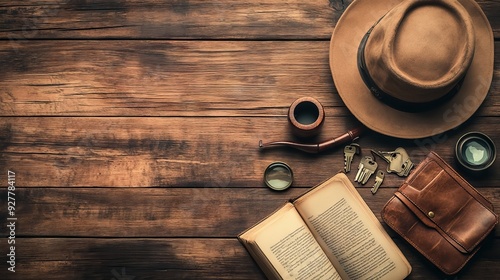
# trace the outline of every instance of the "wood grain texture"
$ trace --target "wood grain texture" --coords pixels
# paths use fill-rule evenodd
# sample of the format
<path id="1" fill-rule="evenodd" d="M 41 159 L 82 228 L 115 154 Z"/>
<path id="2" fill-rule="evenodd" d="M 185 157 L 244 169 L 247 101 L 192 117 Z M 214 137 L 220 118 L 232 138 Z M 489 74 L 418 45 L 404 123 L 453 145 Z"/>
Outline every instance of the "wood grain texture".
<path id="1" fill-rule="evenodd" d="M 20 236 L 71 237 L 194 237 L 212 238 L 233 237 L 253 225 L 284 204 L 287 200 L 298 196 L 308 189 L 293 188 L 284 192 L 275 192 L 265 187 L 248 189 L 226 188 L 126 188 L 117 189 L 95 188 L 75 188 L 71 189 L 53 188 L 19 188 L 16 193 L 16 216 L 19 220 L 16 234 Z M 358 191 L 378 218 L 383 207 L 393 194 L 396 188 L 379 189 L 376 195 L 372 195 L 369 187 L 359 187 Z M 494 204 L 496 213 L 500 214 L 500 202 L 496 198 L 500 196 L 500 190 L 496 188 L 480 188 L 481 193 Z M 1 227 L 0 232 L 5 237 L 9 233 L 7 227 Z M 7 217 L 7 213 L 1 212 L 0 217 L 4 221 Z M 497 226 L 495 235 L 500 238 L 500 226 Z M 0 194 L 6 198 L 6 191 L 2 190 Z"/>
<path id="2" fill-rule="evenodd" d="M 4 16 L 0 31 L 7 31 L 15 38 L 129 38 L 173 39 L 186 38 L 192 39 L 223 38 L 239 39 L 292 38 L 311 38 L 326 37 L 333 29 L 334 19 L 339 17 L 342 10 L 337 11 L 329 6 L 329 1 L 287 1 L 285 6 L 281 1 L 205 1 L 201 0 L 151 1 L 124 0 L 114 1 L 94 1 L 73 0 L 69 1 L 13 1 L 0 9 Z"/>
<path id="3" fill-rule="evenodd" d="M 21 279 L 25 280 L 52 279 L 72 279 L 76 280 L 99 279 L 109 279 L 127 276 L 137 280 L 154 279 L 266 279 L 261 271 L 241 244 L 234 238 L 229 239 L 180 238 L 125 238 L 121 239 L 111 238 L 107 239 L 95 238 L 18 238 L 18 245 L 21 255 L 16 273 L 6 274 L 4 279 Z M 457 275 L 453 278 L 447 277 L 433 267 L 428 265 L 418 253 L 402 240 L 396 238 L 395 242 L 407 257 L 412 266 L 413 271 L 407 280 L 420 279 L 432 280 L 443 279 L 477 279 L 478 275 L 488 275 L 495 276 L 500 273 L 500 250 L 495 249 L 500 247 L 500 239 L 489 240 L 475 258 Z M 5 251 L 7 247 L 3 241 L 0 245 L 0 250 Z M 493 277 L 485 277 L 484 279 L 496 279 Z"/>
<path id="4" fill-rule="evenodd" d="M 327 115 L 343 116 L 350 115 L 336 91 L 328 63 L 329 42 L 305 41 L 146 41 L 108 41 L 104 44 L 99 41 L 51 41 L 44 40 L 16 43 L 0 42 L 0 64 L 3 70 L 0 74 L 0 116 L 254 116 L 283 115 L 294 100 L 303 96 L 313 96 L 327 108 Z M 482 116 L 500 116 L 500 72 L 496 70 L 489 96 L 476 114 Z M 500 57 L 496 56 L 495 68 L 500 70 Z M 500 53 L 500 43 L 496 43 L 496 51 Z"/>
<path id="5" fill-rule="evenodd" d="M 260 151 L 257 144 L 261 138 L 265 141 L 293 139 L 285 116 L 279 117 L 188 118 L 125 118 L 29 117 L 0 118 L 0 130 L 4 136 L 0 149 L 0 164 L 5 168 L 10 168 L 18 174 L 17 183 L 19 187 L 236 187 L 255 187 L 262 186 L 263 171 L 268 164 L 278 160 L 287 162 L 294 170 L 295 178 L 294 186 L 309 187 L 343 169 L 343 153 L 341 148 L 333 149 L 324 154 L 313 155 L 298 151 L 278 148 Z M 417 165 L 430 151 L 436 151 L 454 167 L 458 168 L 454 158 L 454 145 L 464 131 L 480 131 L 493 136 L 499 128 L 497 118 L 476 117 L 457 129 L 432 137 L 415 140 L 402 140 L 368 132 L 359 139 L 363 155 L 370 155 L 370 150 L 391 151 L 403 145 Z M 349 117 L 327 117 L 322 133 L 316 141 L 321 141 L 338 136 L 359 124 Z M 500 161 L 496 161 L 486 176 L 474 176 L 464 175 L 476 187 L 490 187 L 500 185 L 500 173 L 493 170 L 500 170 Z M 382 187 L 400 185 L 403 179 L 390 173 Z M 352 164 L 354 172 L 362 156 L 356 156 Z M 500 146 L 499 139 L 495 137 L 496 146 Z M 386 165 L 380 160 L 381 167 Z M 355 172 L 349 174 L 353 178 Z"/>
<path id="6" fill-rule="evenodd" d="M 40 38 L 128 38 L 159 39 L 273 39 L 329 39 L 337 21 L 345 8 L 350 4 L 353 0 L 323 0 L 305 1 L 295 0 L 283 2 L 275 0 L 251 0 L 247 1 L 227 0 L 207 1 L 203 0 L 147 1 L 130 0 L 100 1 L 73 0 L 63 1 L 52 0 L 36 1 L 24 1 L 16 0 L 0 6 L 0 37 L 18 40 Z M 500 12 L 500 4 L 495 1 L 477 1 L 490 21 L 495 35 L 500 36 L 500 23 L 496 17 Z"/>
<path id="7" fill-rule="evenodd" d="M 140 279 L 264 279 L 264 275 L 236 238 L 237 234 L 273 211 L 288 199 L 296 196 L 333 175 L 344 167 L 340 148 L 318 156 L 287 149 L 258 151 L 258 140 L 294 140 L 287 126 L 286 113 L 290 104 L 301 96 L 314 96 L 325 106 L 327 119 L 322 133 L 314 142 L 333 138 L 358 125 L 337 94 L 328 63 L 329 39 L 340 15 L 352 0 L 279 1 L 275 0 L 175 0 L 169 1 L 147 0 L 15 0 L 0 2 L 0 221 L 6 221 L 6 170 L 16 171 L 16 241 L 17 273 L 8 273 L 5 257 L 0 265 L 0 279 L 122 279 L 124 275 Z M 430 151 L 435 151 L 458 169 L 452 151 L 459 136 L 468 131 L 481 131 L 491 136 L 500 148 L 500 58 L 496 55 L 493 81 L 488 97 L 474 116 L 457 129 L 424 139 L 402 140 L 367 132 L 359 141 L 365 156 L 372 149 L 387 151 L 402 146 L 409 151 L 416 164 Z M 455 279 L 496 279 L 500 273 L 500 225 L 494 232 L 475 258 Z M 499 159 L 485 175 L 460 173 L 494 204 L 496 213 L 500 214 L 500 163 Z M 287 162 L 294 170 L 295 184 L 285 192 L 273 192 L 262 183 L 263 170 L 270 163 L 278 160 Z M 448 279 L 385 225 L 385 227 L 412 264 L 413 272 L 407 279 Z M 368 191 L 374 179 L 358 190 L 376 216 L 403 180 L 390 173 L 375 196 Z M 495 54 L 500 53 L 500 1 L 480 0 L 479 4 L 490 21 L 496 41 Z M 6 240 L 0 240 L 0 254 L 7 254 L 9 249 Z M 0 236 L 8 237 L 7 227 L 1 226 Z M 359 157 L 353 163 L 355 172 Z"/>

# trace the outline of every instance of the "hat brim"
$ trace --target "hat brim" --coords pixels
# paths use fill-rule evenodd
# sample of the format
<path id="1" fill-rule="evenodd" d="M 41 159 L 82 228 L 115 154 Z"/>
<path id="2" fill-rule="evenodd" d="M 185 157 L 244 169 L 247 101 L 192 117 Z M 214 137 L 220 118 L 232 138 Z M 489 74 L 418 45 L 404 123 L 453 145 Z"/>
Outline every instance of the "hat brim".
<path id="1" fill-rule="evenodd" d="M 459 91 L 446 103 L 427 111 L 412 113 L 397 110 L 383 103 L 376 98 L 365 85 L 359 73 L 357 65 L 357 51 L 361 40 L 370 27 L 388 11 L 401 2 L 400 0 L 356 0 L 344 11 L 335 28 L 330 43 L 330 66 L 335 87 L 346 106 L 357 119 L 367 127 L 382 134 L 399 138 L 410 139 L 429 137 L 455 128 L 470 118 L 483 102 L 488 93 L 492 81 L 494 64 L 494 42 L 492 30 L 488 20 L 479 6 L 475 1 L 463 0 L 458 0 L 469 13 L 472 19 L 475 32 L 475 50 L 474 57 Z"/>

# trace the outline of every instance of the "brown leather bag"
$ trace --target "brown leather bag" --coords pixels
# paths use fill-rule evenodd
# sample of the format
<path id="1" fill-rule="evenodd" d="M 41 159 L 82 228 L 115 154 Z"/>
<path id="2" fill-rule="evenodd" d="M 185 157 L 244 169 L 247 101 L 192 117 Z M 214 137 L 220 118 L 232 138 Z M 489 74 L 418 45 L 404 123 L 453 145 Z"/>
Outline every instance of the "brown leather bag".
<path id="1" fill-rule="evenodd" d="M 458 273 L 478 250 L 486 236 L 493 230 L 498 222 L 498 216 L 494 213 L 492 204 L 435 153 L 431 152 L 423 162 L 414 170 L 384 207 L 381 214 L 384 221 L 430 261 L 446 274 L 451 275 Z"/>

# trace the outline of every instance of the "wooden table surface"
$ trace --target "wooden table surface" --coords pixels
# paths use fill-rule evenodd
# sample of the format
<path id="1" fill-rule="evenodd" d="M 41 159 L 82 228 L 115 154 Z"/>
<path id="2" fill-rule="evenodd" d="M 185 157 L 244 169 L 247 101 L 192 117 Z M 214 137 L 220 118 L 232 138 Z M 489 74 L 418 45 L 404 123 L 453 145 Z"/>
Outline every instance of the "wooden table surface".
<path id="1" fill-rule="evenodd" d="M 294 100 L 303 96 L 313 96 L 325 106 L 326 122 L 318 141 L 338 136 L 358 124 L 338 95 L 331 77 L 328 58 L 330 36 L 343 10 L 352 1 L 202 0 L 141 1 L 135 0 L 50 0 L 30 1 L 0 1 L 0 221 L 1 279 L 261 279 L 265 276 L 236 238 L 237 234 L 255 223 L 289 199 L 330 177 L 343 168 L 343 149 L 335 149 L 317 156 L 286 149 L 259 152 L 258 140 L 293 140 L 287 125 L 286 111 Z M 434 137 L 412 140 L 401 140 L 370 132 L 358 139 L 365 155 L 372 149 L 389 151 L 401 146 L 411 153 L 416 164 L 430 151 L 435 151 L 456 168 L 453 151 L 456 140 L 467 131 L 480 131 L 489 135 L 500 148 L 500 0 L 478 1 L 491 23 L 495 37 L 495 70 L 490 93 L 476 114 L 459 128 Z M 498 279 L 500 275 L 500 225 L 471 263 L 453 279 Z M 285 161 L 294 169 L 294 186 L 285 192 L 273 192 L 262 183 L 263 171 L 272 161 Z M 462 174 L 500 211 L 500 159 L 482 176 Z M 414 267 L 409 279 L 447 279 L 387 227 L 386 228 Z M 372 196 L 368 185 L 357 188 L 378 218 L 383 206 L 404 179 L 389 174 L 377 194 Z M 15 217 L 15 274 L 8 271 L 9 237 L 13 234 L 6 226 L 8 217 Z M 8 170 L 15 172 L 15 214 L 9 216 L 7 202 Z"/>

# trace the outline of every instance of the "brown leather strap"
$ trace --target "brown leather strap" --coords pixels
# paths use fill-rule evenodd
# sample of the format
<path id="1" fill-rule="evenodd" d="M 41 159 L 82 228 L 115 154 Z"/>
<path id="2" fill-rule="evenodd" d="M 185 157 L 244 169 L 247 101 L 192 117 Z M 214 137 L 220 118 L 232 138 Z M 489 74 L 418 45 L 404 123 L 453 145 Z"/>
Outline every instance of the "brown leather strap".
<path id="1" fill-rule="evenodd" d="M 430 218 L 428 217 L 427 213 L 425 213 L 407 197 L 402 193 L 400 191 L 396 191 L 394 195 L 417 216 L 419 220 L 423 222 L 427 226 L 433 228 L 439 232 L 441 236 L 442 236 L 452 245 L 458 250 L 463 253 L 469 253 L 464 246 L 450 236 L 437 224 Z"/>

